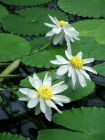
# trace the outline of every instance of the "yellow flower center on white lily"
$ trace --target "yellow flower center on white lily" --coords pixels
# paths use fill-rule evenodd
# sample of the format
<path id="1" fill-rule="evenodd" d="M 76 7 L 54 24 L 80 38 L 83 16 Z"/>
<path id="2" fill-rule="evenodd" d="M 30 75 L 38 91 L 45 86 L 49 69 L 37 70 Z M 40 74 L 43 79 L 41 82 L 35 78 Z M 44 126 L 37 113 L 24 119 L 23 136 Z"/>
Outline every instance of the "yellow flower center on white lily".
<path id="1" fill-rule="evenodd" d="M 70 62 L 74 68 L 79 69 L 83 67 L 84 61 L 78 56 L 73 56 L 70 60 Z"/>
<path id="2" fill-rule="evenodd" d="M 67 24 L 69 23 L 63 20 L 61 20 L 60 22 L 59 20 L 59 24 L 62 28 L 63 27 Z"/>
<path id="3" fill-rule="evenodd" d="M 46 85 L 41 86 L 38 90 L 38 96 L 45 100 L 51 99 L 51 98 L 53 94 L 53 89 L 50 87 Z"/>

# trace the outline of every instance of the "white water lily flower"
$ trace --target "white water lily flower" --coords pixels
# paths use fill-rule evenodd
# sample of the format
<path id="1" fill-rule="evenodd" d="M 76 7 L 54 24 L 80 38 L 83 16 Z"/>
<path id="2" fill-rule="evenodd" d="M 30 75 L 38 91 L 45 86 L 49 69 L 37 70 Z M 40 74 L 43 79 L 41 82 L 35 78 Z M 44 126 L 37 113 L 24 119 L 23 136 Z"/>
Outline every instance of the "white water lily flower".
<path id="1" fill-rule="evenodd" d="M 53 17 L 49 15 L 49 17 L 52 22 L 52 23 L 53 24 L 45 23 L 45 25 L 53 29 L 50 30 L 52 31 L 49 31 L 46 35 L 46 37 L 52 37 L 53 39 L 53 44 L 55 45 L 60 44 L 60 45 L 62 44 L 64 39 L 66 40 L 67 44 L 67 46 L 71 46 L 71 42 L 74 42 L 74 40 L 79 40 L 79 31 L 78 33 L 74 27 L 73 27 L 67 22 L 63 20 L 59 21 L 56 17 Z"/>
<path id="2" fill-rule="evenodd" d="M 84 65 L 94 61 L 94 59 L 93 58 L 83 59 L 82 58 L 82 52 L 77 53 L 77 55 L 76 56 L 72 56 L 71 52 L 71 48 L 69 46 L 65 52 L 65 54 L 67 58 L 67 60 L 63 57 L 59 55 L 56 56 L 56 60 L 49 61 L 53 64 L 60 65 L 61 65 L 57 70 L 57 74 L 59 77 L 65 75 L 67 73 L 68 73 L 68 77 L 71 77 L 73 87 L 75 87 L 78 80 L 80 84 L 83 88 L 84 87 L 88 84 L 86 84 L 86 79 L 91 80 L 90 77 L 86 71 L 93 72 L 91 73 L 97 74 L 97 72 L 93 69 L 91 67 Z"/>
<path id="3" fill-rule="evenodd" d="M 69 87 L 63 83 L 65 82 L 63 81 L 58 83 L 54 85 L 52 85 L 52 80 L 50 76 L 49 77 L 47 72 L 43 80 L 43 82 L 36 74 L 35 72 L 33 76 L 33 77 L 30 77 L 29 75 L 29 81 L 34 88 L 34 89 L 25 88 L 21 88 L 18 90 L 26 96 L 24 96 L 19 98 L 19 100 L 25 101 L 29 101 L 28 102 L 27 106 L 30 108 L 33 108 L 37 106 L 38 105 L 40 105 L 40 110 L 44 113 L 46 118 L 50 121 L 51 121 L 52 113 L 51 107 L 52 108 L 53 108 L 59 112 L 60 113 L 62 113 L 58 108 L 56 105 L 57 104 L 61 106 L 63 106 L 63 103 L 68 103 L 70 102 L 70 98 L 67 97 L 63 95 L 57 95 L 60 93 L 64 91 Z"/>

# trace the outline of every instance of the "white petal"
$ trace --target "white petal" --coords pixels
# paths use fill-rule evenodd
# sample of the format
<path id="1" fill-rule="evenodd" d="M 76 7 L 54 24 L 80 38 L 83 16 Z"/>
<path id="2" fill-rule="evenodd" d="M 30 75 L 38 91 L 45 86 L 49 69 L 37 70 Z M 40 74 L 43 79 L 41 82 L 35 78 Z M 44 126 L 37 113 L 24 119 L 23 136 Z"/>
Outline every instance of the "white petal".
<path id="1" fill-rule="evenodd" d="M 76 70 L 78 77 L 79 82 L 82 87 L 85 87 L 86 85 L 86 81 L 84 77 L 80 71 L 78 70 Z"/>
<path id="2" fill-rule="evenodd" d="M 82 52 L 78 52 L 77 55 L 78 57 L 82 58 L 83 53 Z"/>
<path id="3" fill-rule="evenodd" d="M 65 49 L 65 54 L 68 59 L 70 59 L 72 56 L 71 51 L 71 47 L 68 47 L 66 51 Z"/>
<path id="4" fill-rule="evenodd" d="M 30 99 L 26 96 L 18 98 L 19 100 L 24 101 L 28 101 Z"/>
<path id="5" fill-rule="evenodd" d="M 52 30 L 46 33 L 46 37 L 51 37 L 55 34 Z"/>
<path id="6" fill-rule="evenodd" d="M 83 70 L 84 69 L 95 74 L 97 74 L 97 72 L 92 68 L 87 66 L 83 66 Z"/>
<path id="7" fill-rule="evenodd" d="M 69 66 L 68 73 L 68 77 L 71 77 L 72 73 L 72 68 L 73 67 Z"/>
<path id="8" fill-rule="evenodd" d="M 49 77 L 47 72 L 46 74 L 43 81 L 43 85 L 46 85 L 51 86 L 52 82 L 52 80 L 50 76 Z"/>
<path id="9" fill-rule="evenodd" d="M 19 91 L 31 98 L 36 98 L 37 96 L 36 91 L 28 88 L 20 88 Z"/>
<path id="10" fill-rule="evenodd" d="M 39 100 L 40 99 L 36 98 L 34 99 L 30 99 L 27 106 L 29 107 L 27 108 L 33 108 L 38 104 Z"/>
<path id="11" fill-rule="evenodd" d="M 60 113 L 62 113 L 57 107 L 51 100 L 47 100 L 45 101 L 48 106 L 55 109 L 56 110 Z"/>
<path id="12" fill-rule="evenodd" d="M 56 104 L 63 107 L 63 103 L 62 103 L 58 101 L 54 100 L 55 104 Z"/>
<path id="13" fill-rule="evenodd" d="M 60 43 L 63 38 L 63 33 L 62 32 L 54 36 L 53 40 L 53 44 L 56 45 Z"/>
<path id="14" fill-rule="evenodd" d="M 63 63 L 61 61 L 57 60 L 51 60 L 50 63 L 58 65 L 61 65 Z"/>
<path id="15" fill-rule="evenodd" d="M 67 46 L 70 47 L 71 47 L 70 38 L 66 33 L 65 35 L 65 39 L 67 43 Z"/>
<path id="16" fill-rule="evenodd" d="M 57 25 L 57 23 L 55 19 L 51 16 L 49 15 L 50 20 L 56 25 Z"/>
<path id="17" fill-rule="evenodd" d="M 61 64 L 68 64 L 69 63 L 63 56 L 57 55 L 56 54 L 56 58 L 61 62 L 63 63 Z"/>
<path id="18" fill-rule="evenodd" d="M 91 80 L 89 75 L 88 75 L 84 69 L 82 69 L 80 70 L 83 75 L 89 80 Z"/>
<path id="19" fill-rule="evenodd" d="M 51 30 L 56 34 L 59 34 L 61 32 L 62 28 L 60 27 L 56 27 Z"/>
<path id="20" fill-rule="evenodd" d="M 62 95 L 55 95 L 51 98 L 55 101 L 58 101 L 64 103 L 68 103 L 72 100 L 70 98 Z"/>
<path id="21" fill-rule="evenodd" d="M 57 70 L 57 75 L 63 75 L 68 71 L 69 65 L 64 65 L 60 66 Z"/>
<path id="22" fill-rule="evenodd" d="M 46 106 L 46 109 L 45 116 L 48 121 L 51 121 L 52 119 L 52 111 L 50 107 Z"/>
<path id="23" fill-rule="evenodd" d="M 40 107 L 42 112 L 45 113 L 46 111 L 46 106 L 44 100 L 40 98 Z"/>
<path id="24" fill-rule="evenodd" d="M 71 73 L 72 83 L 74 87 L 75 87 L 75 86 L 77 82 L 77 77 L 76 72 L 74 68 L 71 68 Z"/>
<path id="25" fill-rule="evenodd" d="M 40 79 L 35 72 L 33 76 L 35 83 L 34 81 L 36 88 L 37 90 L 42 84 L 42 80 L 40 80 Z"/>
<path id="26" fill-rule="evenodd" d="M 51 28 L 57 27 L 55 26 L 57 25 L 47 23 L 44 23 L 45 25 Z"/>
<path id="27" fill-rule="evenodd" d="M 94 59 L 93 58 L 89 58 L 87 59 L 83 59 L 84 63 L 85 64 L 89 63 L 94 62 Z"/>
<path id="28" fill-rule="evenodd" d="M 59 84 L 62 82 L 59 83 L 52 86 L 52 87 L 54 91 L 55 92 L 52 94 L 57 94 L 62 92 L 66 90 L 68 87 L 68 86 L 64 84 Z"/>

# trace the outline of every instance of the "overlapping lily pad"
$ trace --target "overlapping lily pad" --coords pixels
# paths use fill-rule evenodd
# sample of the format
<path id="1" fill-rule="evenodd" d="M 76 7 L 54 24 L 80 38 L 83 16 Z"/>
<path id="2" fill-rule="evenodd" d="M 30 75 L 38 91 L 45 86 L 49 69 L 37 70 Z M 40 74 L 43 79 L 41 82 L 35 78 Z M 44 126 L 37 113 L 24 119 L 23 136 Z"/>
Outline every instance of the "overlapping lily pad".
<path id="1" fill-rule="evenodd" d="M 19 15 L 14 15 L 12 14 L 8 16 L 2 21 L 2 26 L 3 24 L 4 29 L 10 32 L 21 35 L 37 35 L 47 33 L 45 32 L 49 31 L 49 28 L 44 25 L 45 22 L 52 22 L 49 19 L 48 15 L 56 16 L 59 19 L 66 19 L 67 21 L 67 18 L 64 13 L 56 10 L 53 10 L 45 8 L 27 8 L 25 9 L 24 9 L 16 11 L 16 13 Z"/>
<path id="2" fill-rule="evenodd" d="M 16 139 L 21 140 L 31 140 L 28 138 L 26 138 L 22 136 L 14 134 L 6 133 L 0 133 L 0 139 L 2 140 L 6 140 L 4 139 L 9 140 L 16 140 L 14 139 L 18 140 Z"/>
<path id="3" fill-rule="evenodd" d="M 61 9 L 64 10 L 64 11 L 69 13 L 72 14 L 84 17 L 92 17 L 97 18 L 104 17 L 105 19 L 105 6 L 104 8 L 105 4 L 105 1 L 103 0 L 87 0 L 89 1 L 85 0 L 59 0 L 59 3 L 58 3 Z"/>
<path id="4" fill-rule="evenodd" d="M 105 76 L 105 63 L 101 63 L 103 64 L 99 64 L 93 67 L 96 69 L 97 73 L 103 76 Z"/>
<path id="5" fill-rule="evenodd" d="M 28 55 L 31 49 L 31 47 L 28 42 L 24 39 L 18 36 L 10 34 L 0 33 L 0 62 L 13 61 L 11 60 L 19 59 L 26 55 Z"/>
<path id="6" fill-rule="evenodd" d="M 51 0 L 4 0 L 4 3 L 11 5 L 20 6 L 33 6 L 41 4 L 43 4 L 53 1 Z"/>
<path id="7" fill-rule="evenodd" d="M 2 18 L 6 17 L 9 13 L 8 12 L 5 7 L 4 8 L 1 4 L 0 6 L 0 23 L 2 19 Z"/>
<path id="8" fill-rule="evenodd" d="M 95 107 L 90 108 L 88 107 L 89 108 L 82 107 L 84 108 L 72 109 L 67 111 L 63 111 L 63 114 L 56 114 L 54 117 L 53 121 L 58 124 L 64 126 L 66 128 L 68 128 L 68 130 L 62 129 L 46 129 L 39 132 L 38 139 L 36 140 L 52 140 L 56 139 L 61 140 L 95 140 L 105 139 L 105 126 L 104 128 L 105 120 L 105 109 L 101 108 L 100 109 Z M 99 119 L 100 118 L 102 119 Z"/>

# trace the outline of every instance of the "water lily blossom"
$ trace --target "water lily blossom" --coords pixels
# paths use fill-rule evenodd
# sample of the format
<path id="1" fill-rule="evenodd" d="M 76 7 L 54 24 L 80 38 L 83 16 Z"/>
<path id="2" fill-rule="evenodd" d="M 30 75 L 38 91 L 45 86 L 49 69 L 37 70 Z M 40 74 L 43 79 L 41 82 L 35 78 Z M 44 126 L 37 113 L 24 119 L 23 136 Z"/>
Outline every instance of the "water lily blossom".
<path id="1" fill-rule="evenodd" d="M 78 52 L 76 56 L 73 56 L 71 52 L 71 47 L 68 47 L 66 51 L 65 49 L 65 54 L 67 58 L 66 60 L 63 56 L 58 55 L 56 56 L 56 60 L 49 61 L 53 64 L 60 65 L 60 66 L 57 70 L 57 74 L 58 76 L 62 76 L 66 74 L 67 72 L 68 77 L 71 77 L 72 84 L 75 89 L 75 87 L 78 80 L 80 84 L 83 88 L 84 87 L 88 84 L 86 84 L 86 79 L 91 80 L 90 77 L 86 71 L 93 72 L 91 73 L 97 74 L 97 72 L 92 68 L 88 66 L 85 65 L 94 61 L 94 59 L 93 58 L 83 59 L 82 58 L 82 54 L 83 56 L 82 52 Z"/>
<path id="2" fill-rule="evenodd" d="M 58 108 L 56 105 L 64 106 L 63 105 L 63 103 L 68 103 L 70 102 L 70 98 L 63 95 L 58 95 L 62 92 L 65 91 L 68 87 L 65 83 L 64 85 L 64 81 L 60 82 L 56 84 L 52 85 L 52 80 L 50 76 L 49 77 L 47 72 L 46 74 L 43 80 L 42 80 L 38 77 L 36 73 L 34 73 L 32 77 L 30 75 L 29 77 L 29 81 L 31 85 L 32 85 L 34 89 L 24 88 L 20 88 L 19 90 L 23 95 L 24 93 L 24 96 L 19 98 L 19 100 L 26 101 L 29 103 L 27 104 L 28 108 L 33 108 L 39 105 L 40 105 L 40 111 L 44 113 L 46 118 L 50 121 L 51 121 L 52 113 L 51 107 L 52 108 L 53 108 L 60 113 L 62 113 Z"/>
<path id="3" fill-rule="evenodd" d="M 45 23 L 45 25 L 51 28 L 51 32 L 50 30 L 46 35 L 46 37 L 52 37 L 53 39 L 53 44 L 55 45 L 60 44 L 60 45 L 62 44 L 64 40 L 66 40 L 67 46 L 71 46 L 71 42 L 74 42 L 74 40 L 79 40 L 79 32 L 77 32 L 75 28 L 70 25 L 67 21 L 61 20 L 60 21 L 55 17 L 53 17 L 49 15 L 49 17 L 52 22 L 51 24 L 49 23 Z"/>

